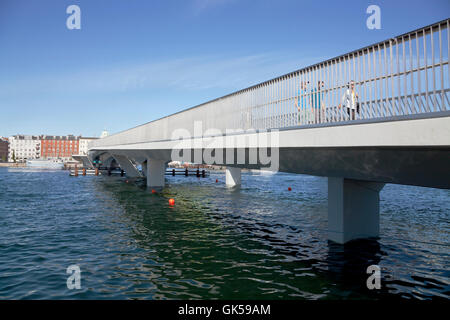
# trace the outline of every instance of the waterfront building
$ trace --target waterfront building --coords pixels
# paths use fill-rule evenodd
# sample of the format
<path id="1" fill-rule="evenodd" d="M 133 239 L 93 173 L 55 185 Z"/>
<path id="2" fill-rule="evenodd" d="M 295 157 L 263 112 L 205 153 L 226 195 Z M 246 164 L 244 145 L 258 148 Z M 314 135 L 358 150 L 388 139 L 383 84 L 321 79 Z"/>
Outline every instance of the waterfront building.
<path id="1" fill-rule="evenodd" d="M 88 146 L 90 142 L 99 138 L 93 137 L 84 137 L 80 136 L 79 141 L 79 155 L 87 155 L 88 151 Z"/>
<path id="2" fill-rule="evenodd" d="M 9 137 L 9 142 L 4 138 L 0 140 L 0 162 L 4 153 L 5 161 L 14 162 L 14 157 L 17 162 L 25 162 L 26 160 L 37 159 L 58 159 L 65 162 L 69 161 L 73 161 L 72 155 L 80 154 L 87 155 L 89 142 L 99 138 L 91 137 L 86 137 L 70 135 L 63 136 L 45 135 L 36 136 L 28 135 L 17 135 Z"/>
<path id="3" fill-rule="evenodd" d="M 73 154 L 79 154 L 79 141 L 80 137 L 72 135 L 63 136 L 59 136 L 41 135 L 41 152 L 40 156 L 44 159 L 59 159 L 65 161 L 69 161 L 73 160 L 72 157 Z"/>
<path id="4" fill-rule="evenodd" d="M 0 137 L 0 162 L 4 162 L 8 161 L 8 155 L 9 143 L 8 138 L 4 138 Z"/>
<path id="5" fill-rule="evenodd" d="M 39 136 L 27 135 L 21 135 L 17 134 L 8 138 L 9 142 L 8 159 L 9 162 L 14 162 L 14 160 L 18 162 L 24 162 L 27 160 L 40 158 L 41 152 L 41 141 Z"/>

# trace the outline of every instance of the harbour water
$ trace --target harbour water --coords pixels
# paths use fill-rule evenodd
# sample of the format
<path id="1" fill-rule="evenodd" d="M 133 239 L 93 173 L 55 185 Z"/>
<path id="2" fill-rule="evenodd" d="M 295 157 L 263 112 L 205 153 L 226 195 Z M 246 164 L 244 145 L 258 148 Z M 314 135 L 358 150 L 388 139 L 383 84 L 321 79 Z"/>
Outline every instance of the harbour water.
<path id="1" fill-rule="evenodd" d="M 387 184 L 381 193 L 380 239 L 356 241 L 344 247 L 327 242 L 327 179 L 318 177 L 286 174 L 266 175 L 247 173 L 242 176 L 242 187 L 238 190 L 225 188 L 223 175 L 213 174 L 207 178 L 185 177 L 167 177 L 167 186 L 162 193 L 152 194 L 142 182 L 127 183 L 124 177 L 89 176 L 69 177 L 67 171 L 43 171 L 26 168 L 0 168 L 0 299 L 398 299 L 450 299 L 450 271 L 449 264 L 450 242 L 450 190 L 444 190 Z M 366 268 L 377 264 L 381 269 L 381 290 L 368 290 Z M 66 269 L 70 265 L 79 265 L 81 272 L 81 289 L 68 290 Z M 168 206 L 168 198 L 175 198 L 175 207 Z"/>

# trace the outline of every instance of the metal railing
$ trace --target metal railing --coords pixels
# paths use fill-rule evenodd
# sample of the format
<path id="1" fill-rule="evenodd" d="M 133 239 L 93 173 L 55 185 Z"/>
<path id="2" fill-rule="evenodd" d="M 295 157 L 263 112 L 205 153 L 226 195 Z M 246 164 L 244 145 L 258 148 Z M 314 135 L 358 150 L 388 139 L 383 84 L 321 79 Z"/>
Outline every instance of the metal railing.
<path id="1" fill-rule="evenodd" d="M 172 138 L 172 132 L 176 129 L 186 129 L 194 136 L 194 121 L 201 121 L 203 131 L 214 129 L 223 133 L 227 130 L 270 129 L 314 124 L 339 122 L 357 119 L 367 119 L 443 111 L 449 110 L 449 30 L 450 18 L 443 21 L 325 61 L 250 87 L 177 113 L 93 142 L 90 147 L 153 141 L 168 140 Z M 353 91 L 349 85 L 352 80 L 354 84 Z"/>

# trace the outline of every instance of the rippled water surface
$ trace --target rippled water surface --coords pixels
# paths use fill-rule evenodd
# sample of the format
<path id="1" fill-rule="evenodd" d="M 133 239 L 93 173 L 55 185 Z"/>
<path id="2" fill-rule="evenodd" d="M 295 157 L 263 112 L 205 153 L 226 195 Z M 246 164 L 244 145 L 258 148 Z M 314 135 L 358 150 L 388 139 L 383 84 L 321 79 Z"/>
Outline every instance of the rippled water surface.
<path id="1" fill-rule="evenodd" d="M 69 177 L 67 171 L 35 171 L 27 169 L 0 168 L 0 299 L 309 299 L 450 298 L 449 247 L 450 191 L 387 184 L 381 193 L 381 234 L 378 240 L 356 241 L 344 247 L 327 242 L 327 179 L 302 175 L 279 174 L 273 175 L 243 174 L 241 190 L 226 189 L 223 174 L 213 174 L 208 178 L 167 177 L 168 185 L 161 194 L 153 194 L 140 182 L 126 183 L 126 177 Z M 368 291 L 366 268 L 373 263 L 381 267 L 382 289 Z M 66 268 L 74 264 L 81 268 L 81 290 L 68 290 Z M 175 198 L 175 207 L 168 207 L 168 198 Z"/>

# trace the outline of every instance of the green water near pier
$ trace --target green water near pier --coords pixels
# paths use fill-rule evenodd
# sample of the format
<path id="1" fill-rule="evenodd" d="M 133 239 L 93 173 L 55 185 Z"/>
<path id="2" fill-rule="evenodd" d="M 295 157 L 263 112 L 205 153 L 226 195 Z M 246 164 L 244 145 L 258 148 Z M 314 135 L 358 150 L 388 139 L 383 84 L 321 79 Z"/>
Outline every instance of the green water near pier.
<path id="1" fill-rule="evenodd" d="M 394 299 L 399 298 L 448 299 L 450 295 L 449 247 L 450 191 L 388 184 L 381 192 L 381 233 L 379 239 L 356 241 L 344 247 L 327 242 L 327 180 L 323 178 L 288 174 L 264 175 L 247 173 L 242 176 L 243 185 L 239 190 L 225 188 L 223 175 L 213 173 L 209 178 L 183 177 L 167 177 L 167 186 L 162 193 L 153 194 L 140 182 L 125 183 L 126 178 L 101 176 L 69 177 L 67 171 L 42 171 L 17 168 L 0 168 L 0 299 Z M 382 286 L 381 290 L 367 290 L 367 267 L 374 264 L 381 266 Z M 81 289 L 68 290 L 66 268 L 75 264 L 81 269 Z M 168 198 L 175 198 L 175 207 L 168 206 Z"/>

